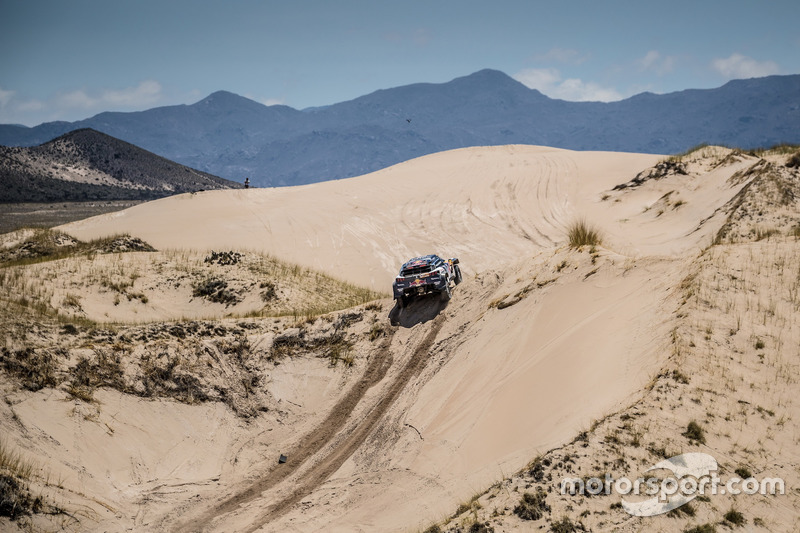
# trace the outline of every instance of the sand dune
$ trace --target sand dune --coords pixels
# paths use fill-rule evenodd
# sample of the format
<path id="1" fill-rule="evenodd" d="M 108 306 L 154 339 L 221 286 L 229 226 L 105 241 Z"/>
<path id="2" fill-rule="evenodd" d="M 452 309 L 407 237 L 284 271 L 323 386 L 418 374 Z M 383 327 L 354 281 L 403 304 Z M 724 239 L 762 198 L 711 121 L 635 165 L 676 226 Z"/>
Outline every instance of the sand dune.
<path id="1" fill-rule="evenodd" d="M 411 256 L 433 252 L 462 258 L 465 270 L 470 274 L 501 265 L 564 241 L 566 225 L 578 216 L 594 217 L 593 207 L 599 200 L 599 194 L 658 161 L 659 156 L 631 154 L 576 152 L 528 145 L 461 149 L 419 158 L 366 176 L 299 187 L 206 192 L 167 198 L 120 212 L 68 224 L 60 229 L 85 240 L 115 233 L 132 233 L 160 249 L 170 248 L 263 250 L 280 258 L 384 291 L 402 262 Z M 627 247 L 642 244 L 625 228 L 615 229 L 608 237 Z"/>
<path id="2" fill-rule="evenodd" d="M 255 250 L 386 292 L 400 263 L 411 256 L 430 252 L 459 257 L 466 277 L 448 304 L 426 298 L 390 315 L 390 300 L 348 319 L 347 312 L 297 325 L 286 320 L 250 319 L 242 334 L 249 340 L 249 360 L 236 362 L 261 380 L 253 392 L 238 392 L 232 407 L 255 418 L 245 424 L 218 403 L 168 409 L 174 400 L 145 400 L 147 416 L 125 417 L 136 405 L 123 394 L 106 390 L 94 419 L 114 427 L 116 431 L 85 430 L 80 417 L 50 407 L 63 399 L 64 393 L 16 393 L 2 420 L 16 419 L 14 442 L 28 442 L 41 459 L 69 476 L 83 462 L 92 466 L 78 476 L 83 491 L 115 511 L 103 512 L 87 496 L 79 501 L 94 511 L 86 529 L 250 531 L 414 531 L 451 516 L 459 503 L 471 502 L 462 515 L 477 516 L 471 497 L 524 467 L 535 455 L 559 448 L 609 414 L 631 406 L 675 358 L 675 331 L 686 326 L 687 274 L 696 270 L 702 254 L 738 208 L 732 202 L 757 176 L 748 172 L 758 159 L 715 147 L 684 159 L 685 167 L 653 167 L 664 158 L 653 155 L 577 152 L 524 145 L 465 149 L 428 156 L 359 178 L 284 189 L 216 191 L 172 197 L 63 226 L 62 230 L 82 240 L 127 232 L 160 249 Z M 326 367 L 310 350 L 279 359 L 272 348 L 288 335 L 304 349 L 326 334 L 353 340 L 351 366 Z M 602 231 L 603 246 L 574 249 L 566 245 L 568 225 L 583 218 Z M 215 371 L 225 358 L 218 341 L 192 338 L 198 348 L 183 355 Z M 174 443 L 188 439 L 185 461 L 163 441 L 150 448 L 141 438 L 119 446 L 120 435 L 156 435 L 164 423 L 175 430 L 163 437 Z M 507 493 L 501 512 L 505 529 L 527 526 L 511 515 L 514 497 Z M 216 387 L 241 379 L 233 359 L 211 382 Z M 141 331 L 132 327 L 108 339 L 108 346 Z M 183 337 L 162 342 L 182 354 Z M 275 458 L 288 450 L 289 462 L 280 466 Z M 201 420 L 218 429 L 203 436 Z M 655 172 L 649 179 L 633 181 L 641 171 Z M 77 453 L 84 444 L 101 453 Z M 142 305 L 128 321 L 141 321 Z M 176 428 L 176 417 L 186 419 L 185 427 Z M 740 224 L 730 234 L 747 235 Z M 140 347 L 130 357 L 147 357 Z M 34 427 L 37 437 L 24 437 Z"/>

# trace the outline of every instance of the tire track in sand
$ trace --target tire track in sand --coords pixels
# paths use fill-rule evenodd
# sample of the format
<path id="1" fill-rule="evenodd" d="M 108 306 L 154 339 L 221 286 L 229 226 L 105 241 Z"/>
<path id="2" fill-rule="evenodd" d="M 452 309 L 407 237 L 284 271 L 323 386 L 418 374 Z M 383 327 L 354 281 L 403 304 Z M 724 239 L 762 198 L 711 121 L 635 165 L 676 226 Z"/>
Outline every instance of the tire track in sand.
<path id="1" fill-rule="evenodd" d="M 323 422 L 299 441 L 296 448 L 288 452 L 287 462 L 274 468 L 251 486 L 229 497 L 190 522 L 179 527 L 178 531 L 186 533 L 204 531 L 216 519 L 259 497 L 262 493 L 274 487 L 286 479 L 311 459 L 338 434 L 348 421 L 350 416 L 368 389 L 382 381 L 391 366 L 393 360 L 390 349 L 393 331 L 382 343 L 363 375 L 347 394 L 337 403 Z M 440 314 L 431 323 L 430 330 L 415 348 L 413 354 L 395 379 L 352 431 L 340 444 L 305 473 L 300 483 L 255 520 L 245 531 L 252 532 L 290 510 L 292 506 L 329 478 L 360 446 L 394 402 L 411 378 L 421 371 L 428 359 L 428 352 L 443 324 L 443 318 Z"/>

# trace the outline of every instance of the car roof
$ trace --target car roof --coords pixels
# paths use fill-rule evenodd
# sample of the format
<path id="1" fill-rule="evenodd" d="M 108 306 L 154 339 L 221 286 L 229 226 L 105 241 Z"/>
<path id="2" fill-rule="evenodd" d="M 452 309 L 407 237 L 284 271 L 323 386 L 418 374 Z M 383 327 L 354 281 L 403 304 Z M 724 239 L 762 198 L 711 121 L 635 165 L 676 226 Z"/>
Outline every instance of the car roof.
<path id="1" fill-rule="evenodd" d="M 407 268 L 411 266 L 419 264 L 420 265 L 433 263 L 439 261 L 443 261 L 440 257 L 434 254 L 429 254 L 429 255 L 412 258 L 402 265 L 403 269 Z"/>

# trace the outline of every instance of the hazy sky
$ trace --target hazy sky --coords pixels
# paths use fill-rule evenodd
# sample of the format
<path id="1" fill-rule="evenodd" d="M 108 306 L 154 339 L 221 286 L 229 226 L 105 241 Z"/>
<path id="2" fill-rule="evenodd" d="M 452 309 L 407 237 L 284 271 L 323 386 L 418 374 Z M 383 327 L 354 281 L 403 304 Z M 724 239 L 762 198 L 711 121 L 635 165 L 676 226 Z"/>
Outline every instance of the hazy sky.
<path id="1" fill-rule="evenodd" d="M 282 103 L 299 109 L 345 101 L 377 90 L 418 82 L 443 82 L 486 68 L 498 69 L 551 97 L 569 100 L 618 100 L 643 91 L 662 93 L 691 88 L 716 88 L 731 79 L 800 73 L 800 0 L 647 1 L 417 0 L 287 0 L 277 1 L 135 0 L 0 0 L 0 122 L 32 125 L 51 120 L 78 120 L 106 110 L 132 111 L 163 105 L 195 102 L 221 88 L 267 104 Z"/>

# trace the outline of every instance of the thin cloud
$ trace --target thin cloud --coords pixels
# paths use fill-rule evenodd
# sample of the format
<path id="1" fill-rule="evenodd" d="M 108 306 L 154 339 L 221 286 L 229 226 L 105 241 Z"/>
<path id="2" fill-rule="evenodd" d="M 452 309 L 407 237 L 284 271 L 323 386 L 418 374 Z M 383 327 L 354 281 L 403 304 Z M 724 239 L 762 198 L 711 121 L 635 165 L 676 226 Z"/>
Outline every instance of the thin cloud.
<path id="1" fill-rule="evenodd" d="M 546 63 L 560 63 L 577 65 L 583 63 L 587 57 L 581 55 L 577 50 L 555 47 L 543 54 L 538 54 L 533 56 L 534 61 Z"/>
<path id="2" fill-rule="evenodd" d="M 623 96 L 612 88 L 602 86 L 594 82 L 586 82 L 577 78 L 562 79 L 561 72 L 553 68 L 546 68 L 542 69 L 525 69 L 512 76 L 518 81 L 530 88 L 535 89 L 552 98 L 573 101 L 601 101 L 605 102 L 621 100 Z"/>
<path id="3" fill-rule="evenodd" d="M 91 110 L 106 109 L 110 107 L 117 109 L 122 108 L 135 108 L 154 105 L 160 101 L 162 96 L 162 87 L 157 81 L 151 80 L 142 81 L 138 86 L 115 90 L 106 90 L 94 95 L 82 90 L 78 90 L 58 95 L 55 99 L 54 106 L 58 109 L 76 109 Z"/>
<path id="4" fill-rule="evenodd" d="M 4 108 L 11 101 L 14 96 L 15 92 L 14 91 L 6 90 L 0 88 L 0 108 Z"/>
<path id="5" fill-rule="evenodd" d="M 655 50 L 651 50 L 642 58 L 637 61 L 638 64 L 641 70 L 654 72 L 659 75 L 664 75 L 672 71 L 675 66 L 675 58 L 672 56 L 662 56 L 661 53 Z"/>
<path id="6" fill-rule="evenodd" d="M 712 63 L 712 68 L 727 78 L 732 79 L 744 79 L 768 76 L 779 73 L 781 68 L 773 61 L 764 61 L 760 62 L 752 58 L 736 53 L 726 58 L 715 59 Z"/>
<path id="7" fill-rule="evenodd" d="M 32 125 L 46 121 L 83 118 L 88 115 L 108 110 L 127 111 L 153 107 L 165 101 L 161 84 L 154 80 L 145 80 L 135 86 L 121 89 L 111 89 L 93 92 L 78 90 L 59 93 L 43 100 L 21 98 L 17 91 L 0 89 L 0 123 L 20 123 Z"/>

